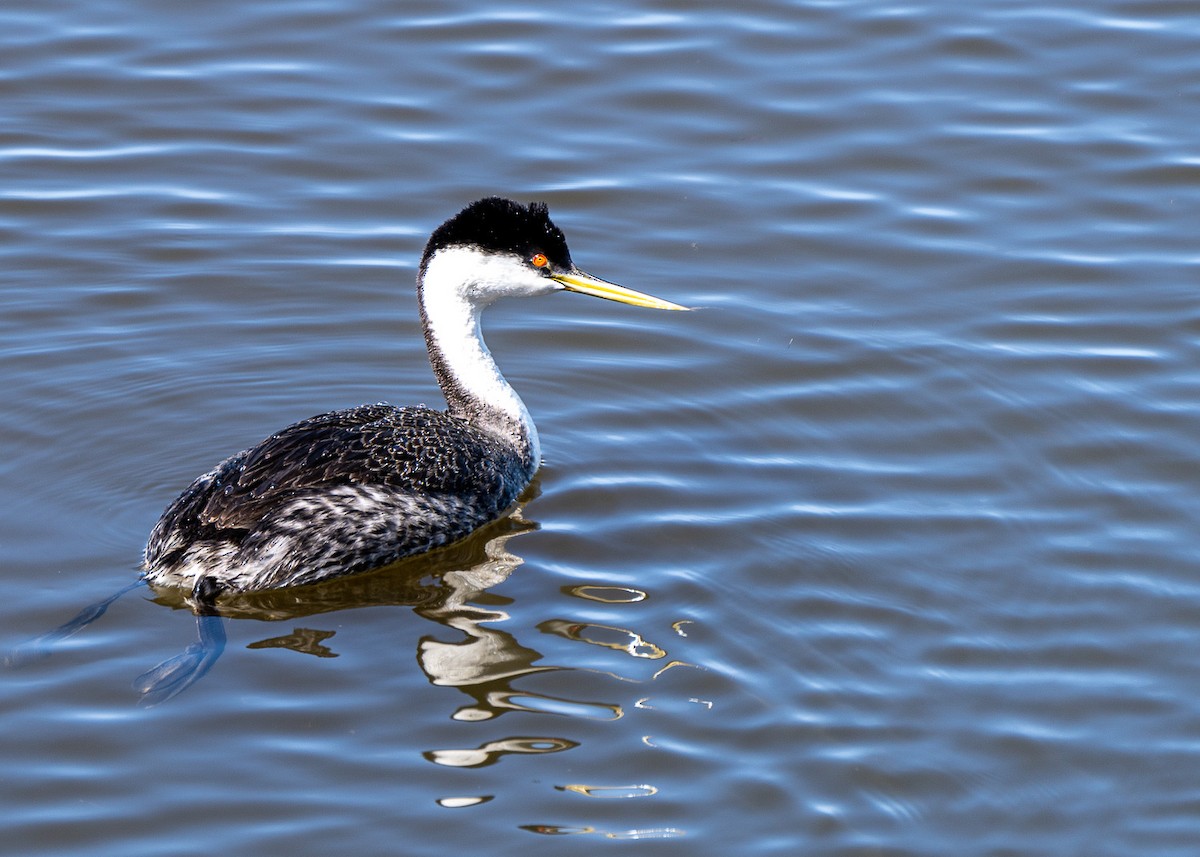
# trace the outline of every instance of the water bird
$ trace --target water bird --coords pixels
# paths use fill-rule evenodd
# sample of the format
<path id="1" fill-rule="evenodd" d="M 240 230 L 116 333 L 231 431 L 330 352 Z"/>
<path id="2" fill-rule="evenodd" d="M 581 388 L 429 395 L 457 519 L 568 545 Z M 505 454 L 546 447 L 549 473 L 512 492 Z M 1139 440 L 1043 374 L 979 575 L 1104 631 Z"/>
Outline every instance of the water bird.
<path id="1" fill-rule="evenodd" d="M 530 482 L 541 460 L 537 430 L 524 404 L 500 372 L 482 337 L 480 312 L 499 298 L 539 296 L 565 290 L 657 310 L 686 310 L 682 306 L 593 277 L 574 266 L 563 232 L 552 222 L 545 203 L 525 205 L 495 196 L 474 202 L 433 230 L 424 250 L 417 274 L 417 296 L 428 356 L 448 410 L 372 404 L 321 414 L 288 426 L 195 479 L 164 512 L 148 537 L 141 574 L 149 584 L 190 588 L 209 603 L 222 589 L 259 590 L 301 585 L 372 568 L 452 543 L 504 514 Z"/>

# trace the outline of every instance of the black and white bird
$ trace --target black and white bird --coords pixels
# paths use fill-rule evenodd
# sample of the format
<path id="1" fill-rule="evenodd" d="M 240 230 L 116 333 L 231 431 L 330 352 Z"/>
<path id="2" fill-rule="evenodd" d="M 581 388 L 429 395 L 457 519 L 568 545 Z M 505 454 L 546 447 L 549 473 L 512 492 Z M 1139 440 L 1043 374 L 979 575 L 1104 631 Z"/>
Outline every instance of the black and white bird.
<path id="1" fill-rule="evenodd" d="M 372 568 L 454 542 L 507 512 L 531 480 L 541 460 L 538 434 L 526 406 L 500 373 L 481 335 L 480 312 L 499 298 L 538 296 L 566 290 L 648 308 L 683 310 L 681 306 L 592 277 L 574 266 L 562 231 L 554 225 L 544 204 L 523 205 L 496 197 L 476 201 L 435 229 L 426 245 L 417 276 L 417 294 L 429 358 L 448 410 L 373 404 L 318 415 L 285 428 L 200 476 L 167 508 L 151 532 L 144 554 L 143 577 L 154 585 L 254 590 L 301 585 Z"/>

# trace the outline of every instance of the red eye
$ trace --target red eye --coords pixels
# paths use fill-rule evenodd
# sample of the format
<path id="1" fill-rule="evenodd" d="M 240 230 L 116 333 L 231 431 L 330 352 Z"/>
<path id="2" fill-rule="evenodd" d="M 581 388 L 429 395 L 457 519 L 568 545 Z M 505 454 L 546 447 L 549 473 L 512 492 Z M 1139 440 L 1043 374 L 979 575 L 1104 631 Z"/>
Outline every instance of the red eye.
<path id="1" fill-rule="evenodd" d="M 530 259 L 530 263 L 534 266 L 540 268 L 546 267 L 549 263 L 548 257 L 541 253 L 535 253 Z"/>

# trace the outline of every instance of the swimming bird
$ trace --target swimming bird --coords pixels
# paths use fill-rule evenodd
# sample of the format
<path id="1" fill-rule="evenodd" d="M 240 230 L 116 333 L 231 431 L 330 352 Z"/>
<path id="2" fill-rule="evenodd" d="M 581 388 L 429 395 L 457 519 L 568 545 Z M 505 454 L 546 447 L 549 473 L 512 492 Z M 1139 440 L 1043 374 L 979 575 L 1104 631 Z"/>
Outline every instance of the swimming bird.
<path id="1" fill-rule="evenodd" d="M 546 204 L 525 205 L 493 196 L 473 203 L 435 229 L 424 250 L 417 274 L 418 305 L 430 362 L 449 409 L 372 404 L 329 412 L 295 423 L 225 460 L 192 482 L 162 515 L 149 536 L 142 565 L 143 578 L 155 585 L 243 591 L 295 586 L 368 569 L 452 543 L 505 513 L 531 481 L 541 459 L 538 435 L 528 410 L 498 369 L 481 335 L 480 312 L 499 298 L 537 296 L 564 290 L 649 308 L 683 310 L 688 308 L 590 276 L 574 266 L 563 232 L 551 221 Z"/>

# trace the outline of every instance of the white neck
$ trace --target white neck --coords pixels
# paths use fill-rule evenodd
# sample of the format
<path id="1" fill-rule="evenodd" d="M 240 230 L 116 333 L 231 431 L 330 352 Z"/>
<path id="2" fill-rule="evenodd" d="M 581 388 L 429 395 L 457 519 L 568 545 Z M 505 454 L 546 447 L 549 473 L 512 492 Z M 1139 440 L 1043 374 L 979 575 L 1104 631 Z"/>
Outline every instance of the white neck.
<path id="1" fill-rule="evenodd" d="M 478 427 L 507 437 L 520 447 L 527 445 L 534 468 L 540 462 L 540 444 L 534 423 L 522 400 L 500 372 L 483 338 L 480 320 L 482 309 L 489 304 L 487 287 L 490 276 L 503 277 L 503 270 L 489 271 L 488 260 L 468 249 L 451 248 L 439 251 L 427 262 L 418 291 L 430 359 L 452 414 L 465 419 Z"/>

